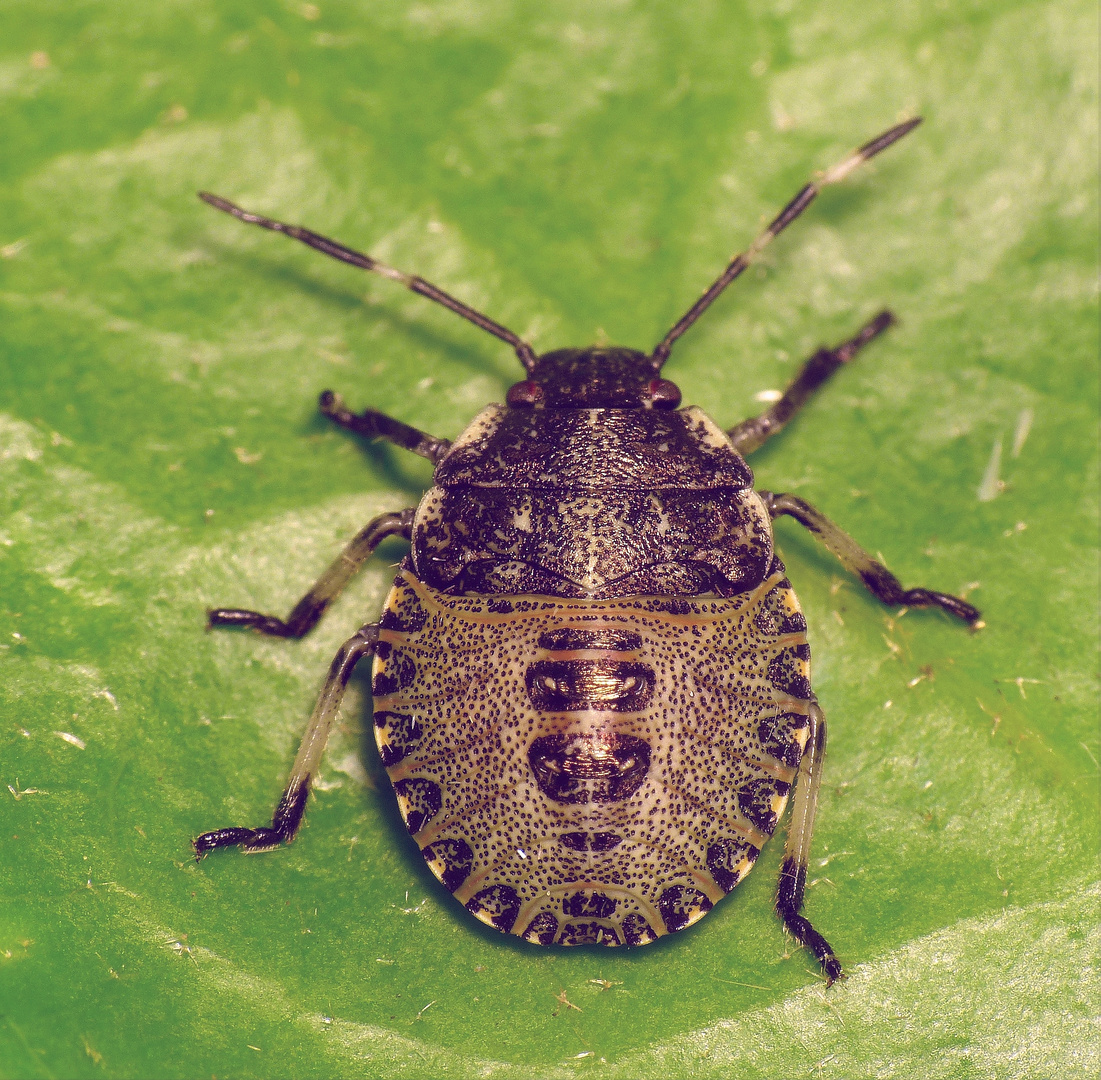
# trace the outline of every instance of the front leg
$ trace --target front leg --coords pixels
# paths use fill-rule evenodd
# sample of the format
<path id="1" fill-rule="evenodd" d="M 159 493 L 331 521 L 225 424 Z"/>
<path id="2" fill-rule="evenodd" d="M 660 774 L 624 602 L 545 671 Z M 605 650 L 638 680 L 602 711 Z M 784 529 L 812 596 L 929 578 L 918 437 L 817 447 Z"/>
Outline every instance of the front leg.
<path id="1" fill-rule="evenodd" d="M 246 627 L 267 635 L 289 638 L 301 638 L 316 624 L 327 607 L 339 594 L 362 565 L 385 538 L 396 534 L 410 540 L 415 508 L 408 508 L 400 512 L 383 514 L 373 520 L 351 541 L 294 608 L 286 620 L 247 609 L 215 609 L 208 612 L 208 627 Z"/>
<path id="2" fill-rule="evenodd" d="M 841 367 L 850 362 L 861 349 L 895 323 L 896 319 L 890 311 L 884 310 L 871 320 L 852 338 L 832 348 L 821 348 L 806 361 L 795 378 L 776 402 L 761 415 L 743 421 L 727 432 L 736 450 L 744 456 L 759 448 L 764 442 L 781 431 L 803 407 L 812 395 Z"/>
<path id="3" fill-rule="evenodd" d="M 980 626 L 981 612 L 961 598 L 923 588 L 905 589 L 897 578 L 880 562 L 863 549 L 847 534 L 807 502 L 793 495 L 760 491 L 760 496 L 773 519 L 783 515 L 791 516 L 821 540 L 849 571 L 857 575 L 872 594 L 883 603 L 891 606 L 938 607 L 973 626 Z"/>
<path id="4" fill-rule="evenodd" d="M 321 412 L 336 423 L 368 439 L 383 438 L 402 448 L 426 458 L 436 464 L 450 451 L 451 443 L 447 440 L 438 438 L 375 410 L 366 410 L 361 414 L 354 414 L 346 406 L 341 396 L 330 390 L 324 390 L 319 397 L 319 407 Z"/>
<path id="5" fill-rule="evenodd" d="M 240 845 L 246 853 L 258 853 L 274 849 L 281 843 L 289 843 L 297 833 L 303 817 L 311 780 L 318 768 L 333 721 L 338 711 L 354 668 L 360 659 L 373 655 L 378 641 L 379 629 L 378 624 L 367 624 L 343 645 L 331 664 L 329 674 L 313 711 L 282 796 L 274 813 L 271 825 L 256 828 L 238 827 L 221 828 L 201 835 L 193 843 L 197 860 L 219 847 Z"/>

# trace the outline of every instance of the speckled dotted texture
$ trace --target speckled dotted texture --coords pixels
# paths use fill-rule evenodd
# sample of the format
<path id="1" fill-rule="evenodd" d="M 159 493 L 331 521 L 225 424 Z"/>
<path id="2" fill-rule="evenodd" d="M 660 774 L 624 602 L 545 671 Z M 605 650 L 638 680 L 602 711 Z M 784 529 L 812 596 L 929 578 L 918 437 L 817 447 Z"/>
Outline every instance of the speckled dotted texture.
<path id="1" fill-rule="evenodd" d="M 693 924 L 747 874 L 783 812 L 806 738 L 810 698 L 809 654 L 800 607 L 778 561 L 758 588 L 732 598 L 644 597 L 599 601 L 533 596 L 449 596 L 422 584 L 408 566 L 399 573 L 387 600 L 373 676 L 376 739 L 405 821 L 433 873 L 482 922 L 541 944 L 640 945 Z"/>
<path id="2" fill-rule="evenodd" d="M 714 421 L 696 407 L 672 411 L 608 408 L 520 409 L 489 405 L 473 420 L 435 471 L 435 484 L 418 507 L 412 540 L 412 559 L 421 580 L 447 593 L 530 594 L 603 599 L 633 595 L 732 595 L 757 586 L 768 571 L 773 551 L 770 518 L 752 489 L 752 472 Z M 630 354 L 643 366 L 647 358 L 624 350 L 591 351 L 603 363 Z"/>

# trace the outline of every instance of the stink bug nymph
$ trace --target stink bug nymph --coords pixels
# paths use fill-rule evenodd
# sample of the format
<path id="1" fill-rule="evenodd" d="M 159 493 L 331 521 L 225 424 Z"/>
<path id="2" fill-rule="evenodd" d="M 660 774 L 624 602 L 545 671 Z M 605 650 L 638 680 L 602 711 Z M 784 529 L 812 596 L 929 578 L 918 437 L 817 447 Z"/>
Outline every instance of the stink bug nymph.
<path id="1" fill-rule="evenodd" d="M 829 982 L 841 976 L 841 965 L 825 938 L 800 914 L 826 738 L 826 721 L 811 688 L 806 622 L 773 544 L 772 519 L 787 514 L 807 528 L 884 604 L 939 608 L 972 625 L 980 612 L 958 597 L 921 588 L 908 589 L 837 526 L 796 495 L 756 491 L 745 457 L 786 426 L 815 390 L 894 321 L 884 310 L 841 345 L 816 351 L 776 403 L 725 432 L 698 407 L 680 407 L 680 390 L 660 374 L 674 344 L 774 237 L 804 211 L 819 193 L 916 127 L 915 118 L 883 133 L 806 185 L 743 254 L 738 255 L 650 354 L 619 347 L 566 348 L 539 355 L 513 332 L 424 280 L 312 232 L 251 213 L 207 192 L 200 198 L 243 221 L 281 232 L 344 262 L 396 280 L 510 344 L 526 373 L 501 404 L 487 405 L 452 444 L 371 409 L 356 415 L 328 389 L 319 398 L 323 414 L 361 437 L 386 439 L 435 463 L 434 484 L 417 506 L 383 514 L 364 527 L 285 619 L 245 609 L 210 610 L 210 627 L 245 627 L 279 637 L 302 637 L 385 537 L 398 535 L 411 542 L 378 621 L 361 626 L 335 656 L 270 826 L 221 828 L 194 841 L 197 857 L 231 844 L 256 853 L 292 840 L 301 823 L 310 786 L 352 670 L 362 658 L 373 656 L 374 731 L 404 821 L 435 876 L 478 920 L 539 945 L 642 945 L 695 923 L 746 875 L 795 794 L 775 906 L 786 928 L 817 957 Z"/>

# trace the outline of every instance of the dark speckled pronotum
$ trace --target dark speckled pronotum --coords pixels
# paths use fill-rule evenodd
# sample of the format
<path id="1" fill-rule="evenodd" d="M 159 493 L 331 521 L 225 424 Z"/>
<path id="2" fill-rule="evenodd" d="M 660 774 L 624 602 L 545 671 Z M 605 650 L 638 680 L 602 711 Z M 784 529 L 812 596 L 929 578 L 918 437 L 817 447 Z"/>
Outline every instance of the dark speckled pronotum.
<path id="1" fill-rule="evenodd" d="M 282 232 L 344 262 L 382 274 L 443 305 L 511 345 L 528 375 L 508 391 L 506 404 L 488 404 L 453 444 L 372 410 L 355 415 L 329 390 L 320 395 L 324 415 L 361 436 L 387 439 L 435 463 L 434 485 L 416 507 L 381 515 L 360 532 L 285 619 L 240 609 L 211 610 L 208 623 L 286 637 L 303 636 L 385 536 L 400 535 L 411 542 L 379 619 L 362 627 L 336 655 L 270 827 L 218 829 L 194 841 L 198 857 L 225 845 L 263 852 L 295 837 L 335 712 L 357 661 L 373 656 L 374 733 L 403 818 L 433 873 L 469 912 L 487 924 L 540 945 L 641 945 L 695 923 L 748 873 L 795 792 L 776 905 L 786 928 L 817 957 L 829 982 L 841 976 L 841 965 L 824 937 L 800 913 L 825 744 L 826 722 L 811 688 L 807 625 L 773 544 L 772 519 L 786 513 L 808 528 L 885 604 L 940 608 L 974 626 L 980 613 L 960 598 L 926 589 L 908 589 L 842 531 L 797 496 L 757 491 L 744 457 L 784 427 L 818 387 L 894 321 L 884 310 L 847 342 L 815 352 L 780 399 L 762 414 L 725 431 L 697 407 L 679 408 L 680 390 L 660 374 L 674 342 L 819 192 L 916 127 L 916 118 L 886 131 L 805 187 L 744 253 L 736 257 L 650 354 L 613 346 L 555 350 L 539 356 L 517 335 L 429 283 L 310 231 L 262 217 L 205 192 L 204 201 L 248 223 Z"/>

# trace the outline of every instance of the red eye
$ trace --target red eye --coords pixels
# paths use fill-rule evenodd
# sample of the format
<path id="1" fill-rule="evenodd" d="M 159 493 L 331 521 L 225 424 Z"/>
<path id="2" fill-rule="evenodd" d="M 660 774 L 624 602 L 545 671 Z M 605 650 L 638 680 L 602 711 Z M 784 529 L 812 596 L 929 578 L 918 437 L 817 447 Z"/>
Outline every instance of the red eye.
<path id="1" fill-rule="evenodd" d="M 544 399 L 544 390 L 538 383 L 531 381 L 525 381 L 514 384 L 509 388 L 506 400 L 510 407 L 519 408 L 532 407 Z"/>
<path id="2" fill-rule="evenodd" d="M 667 409 L 674 409 L 681 402 L 681 391 L 673 382 L 663 379 L 654 379 L 648 385 L 647 390 L 650 404 L 652 408 Z"/>

